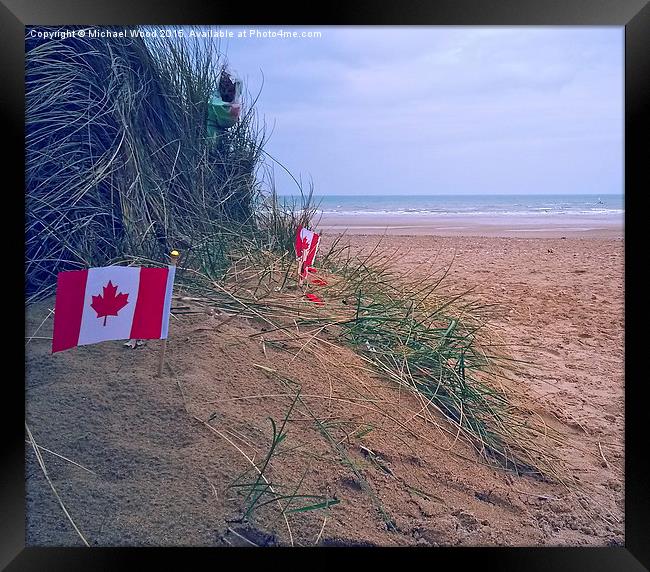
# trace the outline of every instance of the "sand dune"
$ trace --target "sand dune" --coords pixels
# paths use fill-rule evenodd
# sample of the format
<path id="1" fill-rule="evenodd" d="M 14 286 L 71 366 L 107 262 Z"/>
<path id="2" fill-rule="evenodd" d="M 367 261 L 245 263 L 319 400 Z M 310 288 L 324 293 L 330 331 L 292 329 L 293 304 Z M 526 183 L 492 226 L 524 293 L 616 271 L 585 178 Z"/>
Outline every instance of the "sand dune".
<path id="1" fill-rule="evenodd" d="M 196 313 L 172 320 L 168 350 L 170 368 L 163 379 L 153 378 L 159 353 L 154 341 L 132 351 L 116 341 L 50 355 L 51 319 L 27 345 L 26 418 L 38 444 L 76 462 L 88 471 L 44 451 L 48 472 L 76 522 L 92 545 L 236 545 L 240 544 L 361 545 L 622 545 L 624 518 L 623 439 L 623 239 L 607 235 L 603 237 L 536 238 L 399 235 L 384 236 L 380 249 L 399 251 L 398 263 L 407 269 L 425 258 L 442 267 L 453 262 L 444 288 L 452 294 L 474 288 L 473 297 L 501 306 L 494 324 L 514 357 L 534 361 L 516 381 L 539 397 L 535 409 L 552 426 L 564 432 L 569 444 L 561 451 L 589 492 L 582 500 L 560 485 L 513 475 L 479 464 L 475 450 L 415 416 L 420 404 L 384 380 L 363 370 L 361 360 L 349 350 L 339 349 L 304 367 L 287 359 L 287 353 L 262 343 L 264 324 L 239 319 L 219 326 L 220 318 Z M 270 504 L 249 525 L 234 522 L 243 501 L 229 485 L 251 467 L 248 458 L 258 461 L 268 448 L 272 431 L 268 417 L 281 421 L 292 401 L 290 389 L 266 370 L 275 370 L 302 382 L 306 410 L 290 416 L 285 454 L 273 462 L 270 475 L 277 486 L 295 486 L 302 480 L 300 491 L 341 501 L 329 510 L 292 514 L 289 528 Z M 46 484 L 30 447 L 26 445 L 27 541 L 28 545 L 77 545 L 81 543 Z M 53 306 L 51 299 L 28 308 L 26 336 L 34 332 Z M 351 235 L 352 249 L 363 250 L 376 244 L 377 236 Z M 326 424 L 335 443 L 323 438 L 313 419 Z"/>

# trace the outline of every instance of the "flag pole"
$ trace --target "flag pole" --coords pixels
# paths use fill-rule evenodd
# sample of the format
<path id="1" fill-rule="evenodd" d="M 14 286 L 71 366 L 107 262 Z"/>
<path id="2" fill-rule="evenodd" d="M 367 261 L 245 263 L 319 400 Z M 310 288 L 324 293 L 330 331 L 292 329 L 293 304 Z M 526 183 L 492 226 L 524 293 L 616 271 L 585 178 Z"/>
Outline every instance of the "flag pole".
<path id="1" fill-rule="evenodd" d="M 167 338 L 162 340 L 157 376 L 161 377 L 163 373 L 164 364 L 167 344 Z M 179 258 L 181 254 L 176 250 L 172 250 L 170 254 L 170 265 L 176 266 Z"/>
<path id="2" fill-rule="evenodd" d="M 302 287 L 304 280 L 303 276 L 302 276 L 304 264 L 305 264 L 307 256 L 308 256 L 308 252 L 305 248 L 301 254 L 301 256 L 298 260 L 298 284 Z"/>

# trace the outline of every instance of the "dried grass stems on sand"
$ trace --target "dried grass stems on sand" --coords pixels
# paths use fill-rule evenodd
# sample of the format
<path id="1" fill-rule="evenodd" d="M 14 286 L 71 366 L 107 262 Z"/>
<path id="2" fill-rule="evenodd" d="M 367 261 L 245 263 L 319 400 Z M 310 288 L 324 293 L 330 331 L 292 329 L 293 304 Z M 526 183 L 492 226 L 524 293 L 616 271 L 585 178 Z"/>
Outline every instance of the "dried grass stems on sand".
<path id="1" fill-rule="evenodd" d="M 447 249 L 428 266 L 399 263 L 410 256 L 401 245 L 398 260 L 388 238 L 372 246 L 365 240 L 363 255 L 341 240 L 321 253 L 318 275 L 328 283 L 297 288 L 294 253 L 261 249 L 258 240 L 242 238 L 227 254 L 229 263 L 220 278 L 181 258 L 172 308 L 173 337 L 166 371 L 172 382 L 147 377 L 147 365 L 157 362 L 157 352 L 106 345 L 81 348 L 52 364 L 37 338 L 27 339 L 33 365 L 28 399 L 29 421 L 41 444 L 92 470 L 95 476 L 67 462 L 69 477 L 80 495 L 90 480 L 121 498 L 120 519 L 153 518 L 138 534 L 136 543 L 160 543 L 171 525 L 156 508 L 123 503 L 148 490 L 174 509 L 219 532 L 222 544 L 294 544 L 370 542 L 378 544 L 487 544 L 602 544 L 621 541 L 621 489 L 615 489 L 621 458 L 571 402 L 544 399 L 542 382 L 557 371 L 544 363 L 529 364 L 542 356 L 522 331 L 519 318 L 498 306 L 480 304 L 465 284 L 474 284 L 474 273 L 456 274 Z M 51 478 L 88 543 L 135 542 L 130 524 L 97 533 L 96 507 L 83 513 L 59 471 Z M 104 460 L 94 440 L 105 439 L 101 410 L 99 424 L 83 415 L 88 403 L 106 404 L 106 415 L 122 419 L 111 431 L 113 456 Z M 115 365 L 104 382 L 67 383 L 56 374 L 71 367 L 97 377 L 96 359 L 107 360 Z M 111 480 L 134 446 L 146 456 L 131 468 L 139 473 L 117 483 Z M 174 543 L 214 543 L 197 529 L 174 525 Z M 47 337 L 52 320 L 42 321 L 49 310 L 41 303 L 28 331 Z M 74 425 L 49 412 L 56 403 L 79 407 Z M 40 420 L 47 414 L 61 439 L 44 438 Z M 75 447 L 79 431 L 91 431 L 93 452 Z M 151 463 L 176 477 L 171 481 L 152 477 Z M 164 495 L 163 489 L 177 483 L 188 493 Z M 314 305 L 303 294 L 315 291 L 326 304 Z M 48 383 L 39 382 L 38 363 L 46 367 Z M 127 427 L 140 427 L 141 437 L 132 439 Z M 268 417 L 280 428 L 286 418 L 285 429 L 273 433 Z M 572 413 L 589 434 L 572 426 Z M 597 438 L 610 467 L 604 467 Z M 159 434 L 155 451 L 147 443 Z"/>
<path id="2" fill-rule="evenodd" d="M 328 285 L 318 287 L 319 296 L 327 302 L 323 306 L 311 304 L 290 278 L 295 262 L 291 256 L 253 249 L 234 255 L 224 281 L 219 282 L 188 268 L 182 275 L 182 286 L 205 305 L 222 313 L 224 324 L 235 316 L 249 318 L 262 325 L 262 331 L 252 335 L 259 338 L 263 346 L 287 351 L 289 360 L 306 359 L 320 363 L 324 375 L 340 366 L 332 357 L 340 346 L 351 347 L 360 355 L 367 369 L 394 382 L 400 391 L 416 396 L 420 408 L 412 412 L 412 419 L 423 419 L 436 430 L 430 435 L 419 435 L 434 446 L 452 452 L 458 439 L 472 443 L 481 462 L 510 471 L 560 483 L 580 495 L 585 488 L 557 452 L 566 443 L 562 433 L 548 425 L 532 406 L 536 397 L 515 382 L 518 369 L 525 365 L 508 357 L 507 350 L 488 322 L 500 308 L 483 304 L 471 299 L 471 291 L 450 298 L 439 291 L 450 268 L 421 267 L 405 273 L 395 270 L 394 259 L 400 253 L 378 254 L 376 248 L 361 258 L 352 255 L 349 246 L 338 240 L 322 256 L 321 273 Z M 393 404 L 376 400 L 370 388 L 354 385 L 346 395 L 313 396 L 305 392 L 300 400 L 321 399 L 349 401 L 391 417 Z M 397 422 L 408 437 L 409 422 Z"/>

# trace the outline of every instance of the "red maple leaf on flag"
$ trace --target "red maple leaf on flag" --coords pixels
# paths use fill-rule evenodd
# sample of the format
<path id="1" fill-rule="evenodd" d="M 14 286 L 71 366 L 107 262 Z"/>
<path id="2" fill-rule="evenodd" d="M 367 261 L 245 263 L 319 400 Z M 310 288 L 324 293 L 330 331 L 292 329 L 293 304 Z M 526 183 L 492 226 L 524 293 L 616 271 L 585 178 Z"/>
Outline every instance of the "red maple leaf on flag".
<path id="1" fill-rule="evenodd" d="M 128 294 L 123 293 L 117 294 L 117 285 L 114 286 L 110 280 L 103 288 L 103 295 L 92 296 L 92 301 L 91 306 L 97 314 L 97 318 L 104 317 L 103 327 L 106 325 L 107 316 L 117 316 L 119 311 L 128 304 Z"/>

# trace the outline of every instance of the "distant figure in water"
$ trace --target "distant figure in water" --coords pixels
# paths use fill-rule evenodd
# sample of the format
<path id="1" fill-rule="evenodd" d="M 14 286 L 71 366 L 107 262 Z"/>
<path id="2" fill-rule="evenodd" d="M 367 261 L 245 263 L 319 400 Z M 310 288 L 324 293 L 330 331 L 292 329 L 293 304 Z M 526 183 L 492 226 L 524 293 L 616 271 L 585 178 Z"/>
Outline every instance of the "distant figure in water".
<path id="1" fill-rule="evenodd" d="M 598 199 L 598 203 L 596 204 L 604 204 L 604 203 L 599 197 Z"/>

